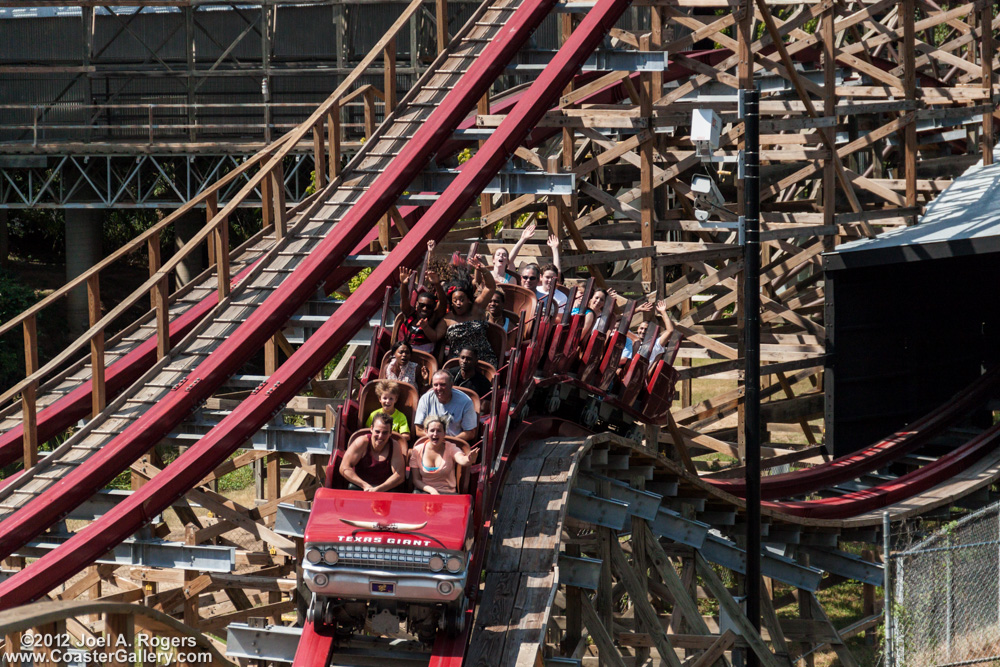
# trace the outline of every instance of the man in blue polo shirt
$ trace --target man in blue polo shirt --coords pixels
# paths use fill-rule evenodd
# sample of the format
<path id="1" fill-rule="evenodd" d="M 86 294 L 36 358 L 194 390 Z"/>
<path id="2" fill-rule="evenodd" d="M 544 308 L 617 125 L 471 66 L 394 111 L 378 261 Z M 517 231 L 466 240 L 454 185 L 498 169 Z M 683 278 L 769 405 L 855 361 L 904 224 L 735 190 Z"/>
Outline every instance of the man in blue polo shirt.
<path id="1" fill-rule="evenodd" d="M 452 376 L 446 371 L 440 370 L 432 376 L 431 389 L 420 398 L 414 421 L 418 438 L 426 435 L 423 425 L 426 418 L 433 415 L 449 415 L 451 419 L 447 431 L 447 435 L 457 437 L 470 443 L 475 443 L 478 426 L 478 418 L 472 400 L 463 392 L 453 390 Z"/>

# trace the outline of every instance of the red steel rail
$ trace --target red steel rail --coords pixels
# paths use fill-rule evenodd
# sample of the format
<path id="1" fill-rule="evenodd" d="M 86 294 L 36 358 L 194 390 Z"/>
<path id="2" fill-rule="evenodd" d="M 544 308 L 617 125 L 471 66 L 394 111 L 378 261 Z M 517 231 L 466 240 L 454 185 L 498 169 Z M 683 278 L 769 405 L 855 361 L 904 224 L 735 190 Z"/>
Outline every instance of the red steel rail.
<path id="1" fill-rule="evenodd" d="M 763 500 L 772 500 L 807 494 L 851 480 L 887 464 L 925 445 L 978 404 L 984 402 L 1000 381 L 1000 366 L 990 370 L 938 408 L 899 431 L 871 446 L 812 468 L 766 477 L 761 480 L 761 494 Z M 745 482 L 741 480 L 715 480 L 705 479 L 721 490 L 742 497 L 745 492 Z"/>
<path id="2" fill-rule="evenodd" d="M 1000 438 L 1000 422 L 960 447 L 926 466 L 889 482 L 834 498 L 807 501 L 771 502 L 762 503 L 763 506 L 783 513 L 819 519 L 838 519 L 852 517 L 879 509 L 912 497 L 944 482 L 969 468 L 996 447 Z"/>

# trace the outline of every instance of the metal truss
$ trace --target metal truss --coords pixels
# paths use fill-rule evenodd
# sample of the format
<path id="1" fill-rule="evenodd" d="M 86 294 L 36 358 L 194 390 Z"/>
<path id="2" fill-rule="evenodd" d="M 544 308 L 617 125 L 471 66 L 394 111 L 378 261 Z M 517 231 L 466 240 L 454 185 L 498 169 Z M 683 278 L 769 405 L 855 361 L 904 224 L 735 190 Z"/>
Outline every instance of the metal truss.
<path id="1" fill-rule="evenodd" d="M 220 154 L 216 155 L 172 155 L 26 156 L 0 158 L 0 209 L 59 208 L 171 209 L 183 205 L 225 174 L 239 166 L 249 155 Z M 298 154 L 285 165 L 284 177 L 286 201 L 301 202 L 312 182 L 313 158 L 310 154 Z M 228 202 L 248 181 L 252 174 L 248 173 L 236 179 L 220 193 L 220 203 Z M 261 195 L 259 188 L 240 205 L 255 208 L 261 206 Z"/>

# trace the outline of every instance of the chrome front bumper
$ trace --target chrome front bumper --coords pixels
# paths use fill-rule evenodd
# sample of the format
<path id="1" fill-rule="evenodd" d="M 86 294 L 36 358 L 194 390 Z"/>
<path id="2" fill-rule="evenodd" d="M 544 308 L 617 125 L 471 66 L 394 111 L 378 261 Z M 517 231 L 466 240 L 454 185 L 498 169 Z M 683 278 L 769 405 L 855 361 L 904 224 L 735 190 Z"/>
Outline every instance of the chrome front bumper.
<path id="1" fill-rule="evenodd" d="M 303 569 L 305 583 L 309 590 L 319 596 L 353 599 L 386 599 L 413 602 L 448 603 L 456 601 L 462 596 L 466 582 L 467 570 L 454 575 L 448 572 L 428 573 L 347 568 L 332 566 L 315 566 L 305 562 Z M 321 586 L 316 583 L 316 575 L 325 575 L 328 579 L 327 583 Z M 451 590 L 445 594 L 438 589 L 441 583 L 451 584 Z"/>

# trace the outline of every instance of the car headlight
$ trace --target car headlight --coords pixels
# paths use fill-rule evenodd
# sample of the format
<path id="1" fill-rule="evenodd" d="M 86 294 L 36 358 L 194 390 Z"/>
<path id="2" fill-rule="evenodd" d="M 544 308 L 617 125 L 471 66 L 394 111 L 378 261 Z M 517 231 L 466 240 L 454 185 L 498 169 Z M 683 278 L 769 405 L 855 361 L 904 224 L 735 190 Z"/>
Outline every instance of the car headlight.
<path id="1" fill-rule="evenodd" d="M 323 556 L 324 562 L 330 565 L 334 565 L 338 562 L 339 558 L 337 551 L 331 548 L 326 550 Z"/>
<path id="2" fill-rule="evenodd" d="M 315 548 L 311 548 L 307 550 L 305 556 L 307 561 L 312 564 L 316 564 L 319 563 L 322 557 L 321 552 Z"/>
<path id="3" fill-rule="evenodd" d="M 445 566 L 445 562 L 443 558 L 439 555 L 435 555 L 431 556 L 428 562 L 429 567 L 432 571 L 437 572 L 441 571 Z"/>
<path id="4" fill-rule="evenodd" d="M 456 573 L 462 569 L 464 565 L 464 559 L 456 555 L 452 555 L 447 561 L 446 566 L 449 572 Z"/>

